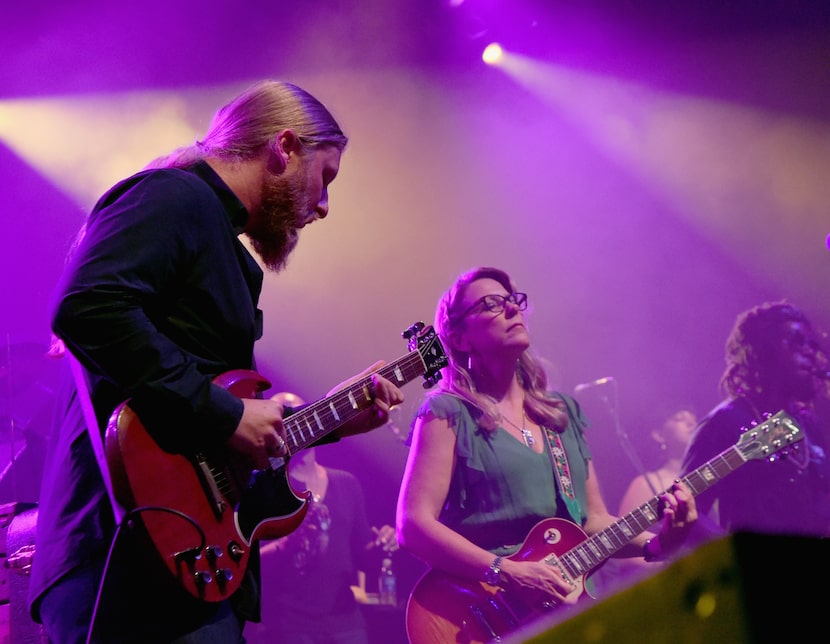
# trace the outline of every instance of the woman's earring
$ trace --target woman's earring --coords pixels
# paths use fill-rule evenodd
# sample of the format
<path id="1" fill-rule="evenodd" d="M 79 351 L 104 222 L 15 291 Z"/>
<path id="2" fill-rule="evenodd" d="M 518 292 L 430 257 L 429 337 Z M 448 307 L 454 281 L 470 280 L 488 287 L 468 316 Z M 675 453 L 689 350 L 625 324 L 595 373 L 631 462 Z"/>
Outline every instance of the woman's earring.
<path id="1" fill-rule="evenodd" d="M 470 354 L 468 354 L 467 365 L 467 370 L 471 372 L 472 370 L 472 355 Z"/>
<path id="2" fill-rule="evenodd" d="M 665 437 L 661 434 L 654 430 L 651 435 L 653 440 L 658 444 L 661 452 L 667 451 L 667 443 Z"/>

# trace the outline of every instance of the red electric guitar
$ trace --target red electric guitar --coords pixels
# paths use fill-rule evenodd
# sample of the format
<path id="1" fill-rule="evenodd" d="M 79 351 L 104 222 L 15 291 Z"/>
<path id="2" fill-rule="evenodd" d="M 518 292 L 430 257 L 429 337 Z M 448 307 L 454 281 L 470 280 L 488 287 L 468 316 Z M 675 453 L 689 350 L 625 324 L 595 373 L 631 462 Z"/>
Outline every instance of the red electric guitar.
<path id="1" fill-rule="evenodd" d="M 444 644 L 448 643 L 481 644 L 499 639 L 551 610 L 550 606 L 530 606 L 508 591 L 483 583 L 452 576 L 434 569 L 426 572 L 415 585 L 408 600 L 406 612 L 406 629 L 411 644 Z M 633 538 L 660 520 L 660 495 L 657 495 L 601 531 L 589 537 L 579 525 L 563 519 L 555 518 L 542 520 L 532 528 L 519 550 L 508 558 L 515 560 L 541 561 L 557 568 L 577 586 L 572 593 L 579 599 L 589 598 L 590 594 L 585 590 L 585 578 Z M 803 438 L 803 433 L 792 417 L 781 411 L 762 423 L 745 430 L 737 444 L 721 453 L 681 479 L 695 497 L 751 459 L 776 459 L 784 454 L 783 450 Z"/>
<path id="2" fill-rule="evenodd" d="M 229 597 L 241 583 L 255 540 L 281 538 L 297 528 L 307 512 L 310 492 L 295 493 L 287 478 L 286 466 L 291 453 L 310 447 L 372 405 L 371 380 L 369 376 L 293 413 L 283 421 L 289 457 L 271 459 L 270 467 L 256 471 L 231 461 L 225 453 L 219 456 L 205 453 L 190 457 L 161 450 L 126 401 L 113 412 L 107 427 L 104 445 L 117 501 L 144 525 L 153 545 L 171 573 L 191 595 L 212 603 Z M 440 369 L 448 363 L 443 347 L 434 329 L 417 322 L 402 335 L 409 341 L 409 353 L 376 372 L 400 387 L 423 374 L 427 388 L 440 379 Z M 254 371 L 236 370 L 219 375 L 214 381 L 240 398 L 256 398 L 271 384 Z"/>

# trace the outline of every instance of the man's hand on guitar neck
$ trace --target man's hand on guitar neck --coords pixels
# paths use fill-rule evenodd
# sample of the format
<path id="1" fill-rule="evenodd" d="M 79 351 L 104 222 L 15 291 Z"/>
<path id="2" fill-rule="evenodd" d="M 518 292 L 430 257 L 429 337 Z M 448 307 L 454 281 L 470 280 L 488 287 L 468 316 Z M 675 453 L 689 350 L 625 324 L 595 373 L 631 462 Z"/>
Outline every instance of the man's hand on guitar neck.
<path id="1" fill-rule="evenodd" d="M 229 448 L 237 452 L 256 469 L 265 469 L 270 465 L 269 459 L 288 455 L 283 417 L 286 400 L 279 394 L 270 399 L 242 398 L 243 414 L 238 426 L 227 442 Z M 337 429 L 333 434 L 340 438 L 369 431 L 388 422 L 390 408 L 403 402 L 404 396 L 400 388 L 376 372 L 385 365 L 385 361 L 378 361 L 365 370 L 340 384 L 329 392 L 328 396 L 369 377 L 371 404 Z"/>
<path id="2" fill-rule="evenodd" d="M 400 404 L 404 401 L 404 395 L 400 388 L 387 379 L 376 372 L 385 365 L 386 361 L 378 361 L 363 371 L 349 379 L 340 383 L 327 394 L 327 397 L 371 375 L 372 405 L 336 430 L 335 435 L 341 438 L 360 433 L 364 433 L 386 424 L 389 419 L 389 410 L 394 406 Z"/>

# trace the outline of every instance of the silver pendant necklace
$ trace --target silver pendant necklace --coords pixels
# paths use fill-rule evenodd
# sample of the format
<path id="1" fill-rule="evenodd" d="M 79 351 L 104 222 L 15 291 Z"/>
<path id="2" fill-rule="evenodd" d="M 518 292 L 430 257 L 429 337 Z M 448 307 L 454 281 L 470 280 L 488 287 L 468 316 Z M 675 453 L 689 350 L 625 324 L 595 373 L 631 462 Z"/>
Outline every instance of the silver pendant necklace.
<path id="1" fill-rule="evenodd" d="M 531 431 L 526 428 L 526 415 L 523 406 L 522 413 L 522 427 L 513 422 L 502 413 L 502 419 L 520 431 L 524 442 L 527 447 L 532 447 L 535 443 L 535 439 L 532 434 Z"/>

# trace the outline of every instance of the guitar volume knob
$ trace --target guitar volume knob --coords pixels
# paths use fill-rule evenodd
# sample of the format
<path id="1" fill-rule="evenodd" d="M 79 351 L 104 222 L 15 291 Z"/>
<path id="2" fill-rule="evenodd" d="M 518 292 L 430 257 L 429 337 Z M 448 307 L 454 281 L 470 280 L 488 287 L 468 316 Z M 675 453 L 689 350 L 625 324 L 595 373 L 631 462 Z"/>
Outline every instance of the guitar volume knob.
<path id="1" fill-rule="evenodd" d="M 223 549 L 219 546 L 208 546 L 205 550 L 208 558 L 211 562 L 215 561 L 223 556 Z"/>
<path id="2" fill-rule="evenodd" d="M 215 571 L 217 581 L 221 583 L 233 580 L 234 576 L 233 571 L 227 568 L 222 568 Z"/>
<path id="3" fill-rule="evenodd" d="M 209 584 L 213 582 L 213 577 L 211 573 L 207 571 L 200 571 L 193 574 L 197 586 L 204 586 Z"/>

